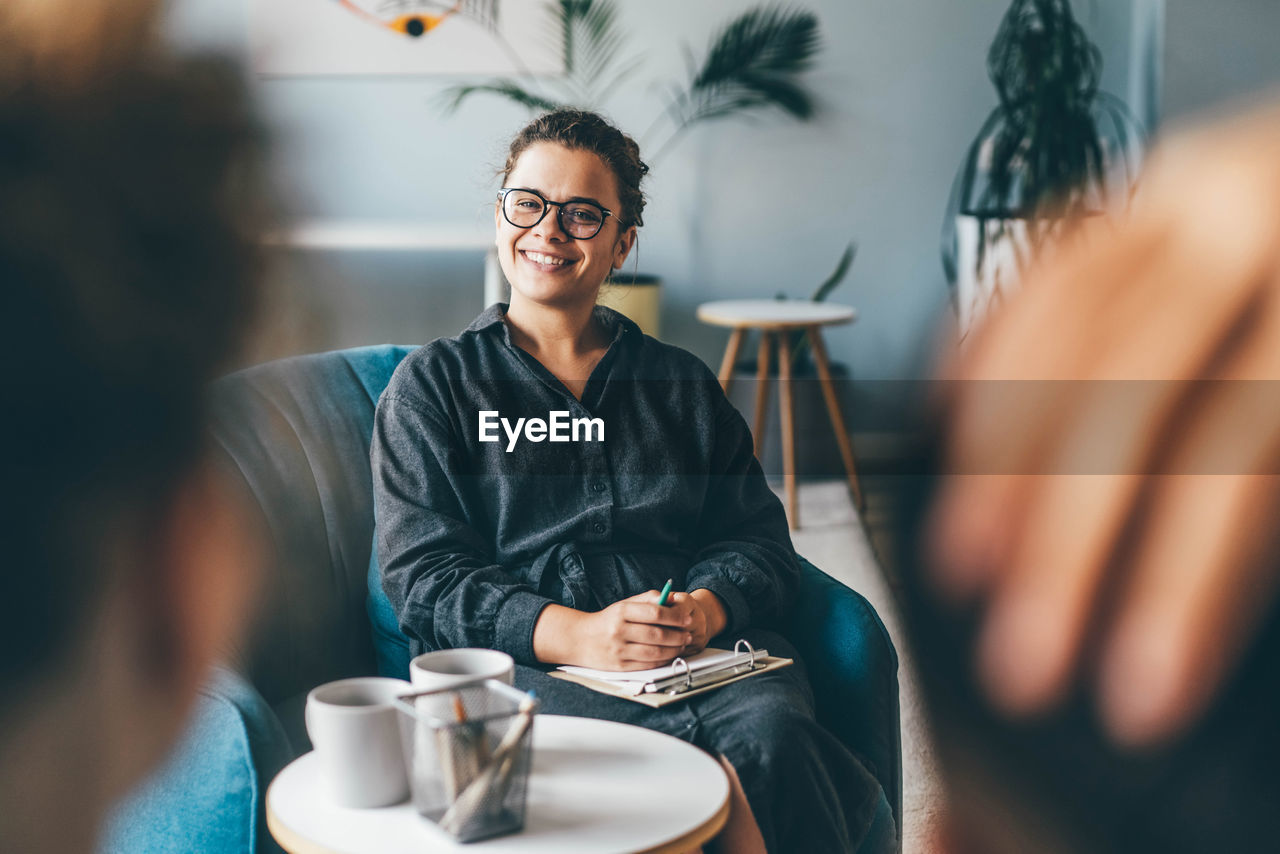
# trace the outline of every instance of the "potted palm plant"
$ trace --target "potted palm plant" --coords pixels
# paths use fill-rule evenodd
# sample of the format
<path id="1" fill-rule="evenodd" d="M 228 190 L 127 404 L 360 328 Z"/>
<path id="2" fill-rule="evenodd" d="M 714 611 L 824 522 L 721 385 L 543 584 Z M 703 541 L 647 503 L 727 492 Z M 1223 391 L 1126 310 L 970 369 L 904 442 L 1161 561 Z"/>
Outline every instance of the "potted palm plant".
<path id="1" fill-rule="evenodd" d="M 663 83 L 664 107 L 641 135 L 640 142 L 651 164 L 666 156 L 691 129 L 708 121 L 773 111 L 796 121 L 808 121 L 816 112 L 814 99 L 802 78 L 819 49 L 818 21 L 812 12 L 778 6 L 763 6 L 746 10 L 716 31 L 701 61 L 685 46 L 689 61 L 685 78 Z M 641 71 L 645 58 L 629 53 L 615 0 L 560 0 L 550 4 L 549 24 L 563 47 L 564 76 L 544 79 L 528 74 L 454 86 L 443 94 L 444 109 L 451 113 L 477 94 L 498 97 L 525 107 L 532 113 L 564 107 L 600 110 L 619 85 Z M 650 334 L 657 335 L 659 280 L 656 276 L 626 272 L 614 278 L 602 292 L 600 301 L 631 316 Z"/>
<path id="2" fill-rule="evenodd" d="M 954 181 L 943 229 L 943 261 L 962 335 L 966 335 L 989 309 L 1010 294 L 1028 260 L 1048 240 L 1061 238 L 1065 223 L 1103 213 L 1117 196 L 1127 200 L 1135 185 L 1144 137 L 1141 127 L 1121 99 L 1099 89 L 1102 55 L 1075 19 L 1069 0 L 1013 0 L 990 48 L 986 65 L 1000 101 L 983 125 Z"/>

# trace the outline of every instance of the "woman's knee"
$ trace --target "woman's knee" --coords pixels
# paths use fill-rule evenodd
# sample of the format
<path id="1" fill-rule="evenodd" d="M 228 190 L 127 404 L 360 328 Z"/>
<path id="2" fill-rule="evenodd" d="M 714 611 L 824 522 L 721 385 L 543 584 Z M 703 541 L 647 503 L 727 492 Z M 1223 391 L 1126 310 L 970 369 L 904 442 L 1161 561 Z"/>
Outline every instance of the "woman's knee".
<path id="1" fill-rule="evenodd" d="M 753 719 L 753 723 L 735 738 L 737 756 L 726 753 L 735 764 L 743 762 L 774 770 L 787 764 L 809 766 L 811 758 L 822 753 L 824 742 L 830 738 L 807 710 L 783 705 L 762 709 Z"/>

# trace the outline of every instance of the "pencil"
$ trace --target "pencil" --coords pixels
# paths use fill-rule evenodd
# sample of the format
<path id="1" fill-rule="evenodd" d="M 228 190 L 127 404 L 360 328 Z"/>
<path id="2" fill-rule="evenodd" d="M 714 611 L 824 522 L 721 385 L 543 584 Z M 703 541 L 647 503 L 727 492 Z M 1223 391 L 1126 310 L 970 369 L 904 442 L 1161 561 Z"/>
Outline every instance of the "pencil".
<path id="1" fill-rule="evenodd" d="M 657 604 L 660 606 L 666 606 L 672 589 L 673 579 L 669 578 L 666 582 L 660 593 L 660 597 Z"/>

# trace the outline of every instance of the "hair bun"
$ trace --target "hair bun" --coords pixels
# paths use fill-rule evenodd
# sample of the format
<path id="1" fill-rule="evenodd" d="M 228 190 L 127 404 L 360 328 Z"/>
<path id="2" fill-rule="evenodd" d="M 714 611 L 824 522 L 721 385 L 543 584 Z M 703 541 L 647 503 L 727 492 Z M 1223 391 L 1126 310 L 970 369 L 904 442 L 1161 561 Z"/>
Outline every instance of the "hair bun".
<path id="1" fill-rule="evenodd" d="M 641 179 L 649 173 L 649 167 L 641 160 L 639 147 L 635 140 L 595 113 L 564 107 L 537 117 L 518 133 L 511 143 L 503 174 L 504 182 L 511 173 L 519 157 L 530 145 L 541 142 L 553 142 L 568 148 L 593 152 L 608 166 L 616 178 L 621 205 L 619 219 L 626 227 L 643 225 L 642 215 L 646 200 L 640 186 Z"/>

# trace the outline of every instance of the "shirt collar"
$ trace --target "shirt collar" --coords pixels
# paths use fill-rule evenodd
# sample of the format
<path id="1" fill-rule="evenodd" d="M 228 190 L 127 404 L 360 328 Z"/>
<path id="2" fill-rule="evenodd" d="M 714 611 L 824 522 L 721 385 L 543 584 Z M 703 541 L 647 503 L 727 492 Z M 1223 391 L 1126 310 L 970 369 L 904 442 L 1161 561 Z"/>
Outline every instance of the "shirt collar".
<path id="1" fill-rule="evenodd" d="M 471 332 L 478 332 L 496 324 L 501 324 L 505 315 L 507 304 L 503 303 L 494 303 L 484 310 L 464 331 Z"/>
<path id="2" fill-rule="evenodd" d="M 602 306 L 596 306 L 593 312 L 609 335 L 611 343 L 622 339 L 625 334 L 635 340 L 643 333 L 635 322 L 615 310 Z M 466 332 L 479 332 L 497 325 L 501 327 L 506 341 L 510 343 L 510 331 L 503 322 L 508 307 L 507 303 L 495 303 L 487 308 L 466 328 Z"/>

